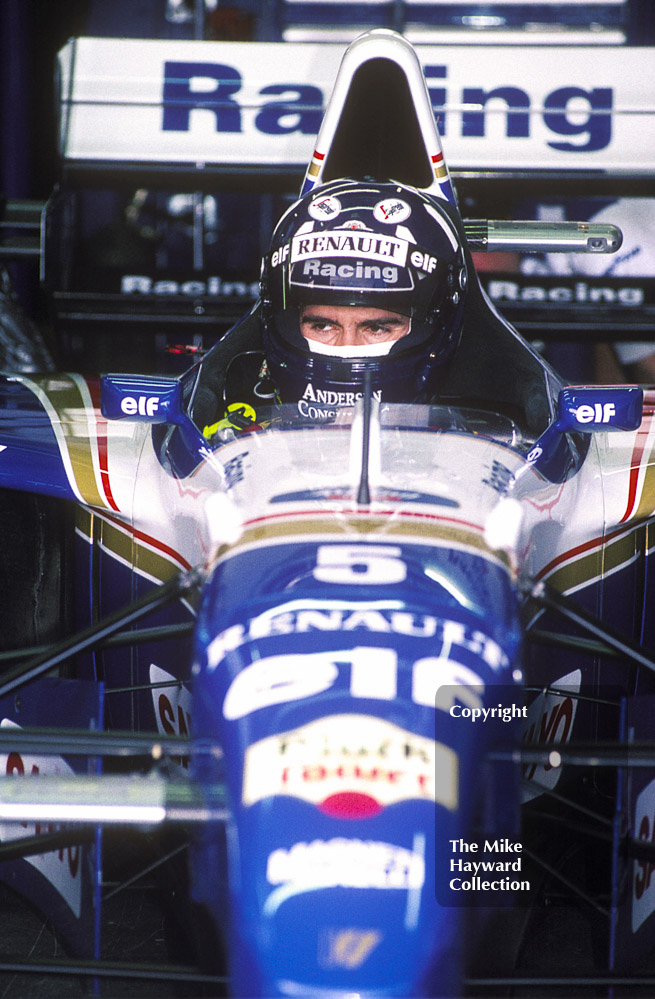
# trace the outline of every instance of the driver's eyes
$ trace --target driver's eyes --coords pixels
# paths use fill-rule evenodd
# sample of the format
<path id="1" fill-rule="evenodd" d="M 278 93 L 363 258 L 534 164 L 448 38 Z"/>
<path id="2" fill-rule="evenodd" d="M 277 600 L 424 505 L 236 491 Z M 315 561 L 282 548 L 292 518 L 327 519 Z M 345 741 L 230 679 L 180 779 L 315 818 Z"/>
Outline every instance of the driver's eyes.
<path id="1" fill-rule="evenodd" d="M 307 327 L 313 331 L 320 332 L 325 331 L 331 328 L 331 324 L 328 322 L 312 320 L 301 320 L 301 326 Z"/>

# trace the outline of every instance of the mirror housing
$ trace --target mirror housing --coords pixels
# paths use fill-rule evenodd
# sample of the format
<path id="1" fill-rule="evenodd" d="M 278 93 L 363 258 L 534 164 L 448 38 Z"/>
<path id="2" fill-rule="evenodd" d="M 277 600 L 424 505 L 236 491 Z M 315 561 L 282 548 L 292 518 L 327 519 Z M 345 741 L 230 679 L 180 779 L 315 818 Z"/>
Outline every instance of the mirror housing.
<path id="1" fill-rule="evenodd" d="M 627 431 L 637 429 L 641 423 L 643 406 L 643 390 L 637 386 L 601 386 L 597 387 L 568 387 L 561 390 L 558 399 L 558 414 L 556 424 L 561 432 L 573 432 L 592 433 L 598 431 Z"/>
<path id="2" fill-rule="evenodd" d="M 641 425 L 643 409 L 643 391 L 639 386 L 568 386 L 559 392 L 557 417 L 536 442 L 527 456 L 528 465 L 547 475 L 557 477 L 558 454 L 562 435 L 571 432 L 589 434 L 599 432 L 636 430 Z"/>

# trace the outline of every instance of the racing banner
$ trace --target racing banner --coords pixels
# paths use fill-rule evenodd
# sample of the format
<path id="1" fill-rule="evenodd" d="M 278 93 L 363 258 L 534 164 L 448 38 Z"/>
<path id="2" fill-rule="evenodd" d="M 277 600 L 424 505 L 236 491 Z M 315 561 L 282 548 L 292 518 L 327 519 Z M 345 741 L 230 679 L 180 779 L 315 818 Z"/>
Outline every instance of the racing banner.
<path id="1" fill-rule="evenodd" d="M 193 170 L 256 168 L 277 169 L 304 168 L 310 162 L 314 142 L 345 48 L 338 44 L 248 43 L 90 38 L 72 39 L 59 53 L 60 97 L 60 151 L 65 166 L 150 167 Z M 653 49 L 610 46 L 467 46 L 465 34 L 460 45 L 416 45 L 451 170 L 525 170 L 534 169 L 579 170 L 647 175 L 655 174 L 655 98 L 652 86 Z"/>

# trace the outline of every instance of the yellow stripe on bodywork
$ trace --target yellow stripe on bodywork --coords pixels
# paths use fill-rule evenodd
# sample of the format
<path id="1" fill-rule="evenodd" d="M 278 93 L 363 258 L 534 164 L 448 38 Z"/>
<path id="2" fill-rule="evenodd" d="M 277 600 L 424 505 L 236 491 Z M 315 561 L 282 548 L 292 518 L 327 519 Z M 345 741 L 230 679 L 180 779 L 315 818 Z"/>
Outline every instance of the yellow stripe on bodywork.
<path id="1" fill-rule="evenodd" d="M 122 562 L 138 574 L 156 582 L 166 582 L 177 574 L 181 567 L 173 558 L 155 550 L 135 536 L 129 527 L 120 525 L 93 511 L 78 506 L 76 513 L 76 530 L 87 542 L 98 544 L 110 556 Z"/>
<path id="2" fill-rule="evenodd" d="M 314 517 L 305 519 L 291 516 L 280 520 L 265 520 L 261 523 L 247 527 L 237 542 L 230 546 L 223 546 L 218 553 L 219 559 L 236 554 L 244 547 L 267 543 L 276 544 L 301 538 L 320 537 L 356 538 L 360 541 L 362 536 L 374 535 L 384 541 L 399 541 L 405 539 L 415 542 L 435 543 L 441 545 L 448 544 L 474 549 L 476 553 L 510 568 L 510 563 L 506 553 L 491 549 L 484 541 L 482 535 L 470 529 L 433 520 L 417 522 L 409 517 L 344 516 L 336 514 L 329 518 Z"/>
<path id="3" fill-rule="evenodd" d="M 651 450 L 647 464 L 645 469 L 641 492 L 638 503 L 634 512 L 629 520 L 642 520 L 652 516 L 655 511 L 655 465 L 653 462 L 653 451 Z"/>
<path id="4" fill-rule="evenodd" d="M 569 561 L 565 562 L 544 577 L 553 588 L 562 593 L 569 593 L 600 580 L 618 570 L 634 559 L 636 555 L 644 551 L 646 534 L 644 526 L 640 525 L 603 544 L 599 542 L 591 551 L 578 556 L 572 555 Z"/>

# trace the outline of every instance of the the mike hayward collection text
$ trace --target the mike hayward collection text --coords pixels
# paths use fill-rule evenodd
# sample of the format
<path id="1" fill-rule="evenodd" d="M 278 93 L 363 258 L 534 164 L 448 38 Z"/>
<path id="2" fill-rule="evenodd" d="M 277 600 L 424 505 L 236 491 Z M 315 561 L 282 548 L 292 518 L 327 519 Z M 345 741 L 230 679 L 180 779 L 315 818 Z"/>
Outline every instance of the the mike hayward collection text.
<path id="1" fill-rule="evenodd" d="M 482 844 L 461 839 L 450 839 L 449 871 L 453 876 L 448 883 L 452 891 L 530 891 L 530 882 L 510 876 L 520 874 L 522 870 L 522 844 L 505 838 L 489 840 L 485 839 Z M 496 875 L 503 874 L 507 876 L 486 879 L 485 875 Z"/>

